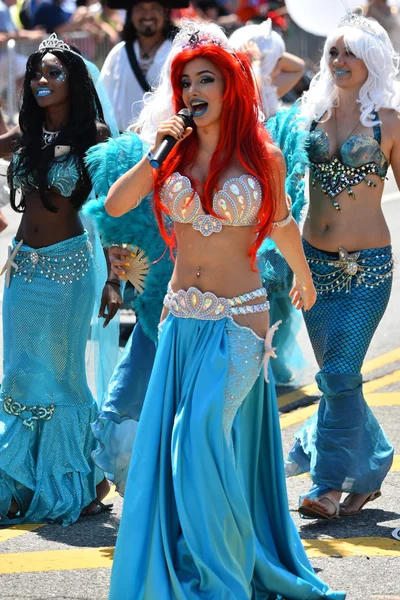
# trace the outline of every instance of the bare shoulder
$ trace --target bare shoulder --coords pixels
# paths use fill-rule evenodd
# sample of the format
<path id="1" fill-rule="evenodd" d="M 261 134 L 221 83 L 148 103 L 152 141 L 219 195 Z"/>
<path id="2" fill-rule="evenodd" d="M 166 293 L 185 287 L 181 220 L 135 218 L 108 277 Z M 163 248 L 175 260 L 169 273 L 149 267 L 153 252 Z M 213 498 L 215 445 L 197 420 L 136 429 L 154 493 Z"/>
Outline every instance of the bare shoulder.
<path id="1" fill-rule="evenodd" d="M 285 169 L 286 167 L 284 157 L 281 151 L 276 145 L 271 142 L 267 142 L 266 145 L 267 151 L 270 156 L 274 158 L 277 164 L 280 168 Z"/>
<path id="2" fill-rule="evenodd" d="M 388 128 L 393 127 L 399 127 L 400 119 L 400 112 L 394 109 L 386 108 L 379 110 L 379 118 L 384 126 Z"/>
<path id="3" fill-rule="evenodd" d="M 97 135 L 96 142 L 99 143 L 106 141 L 110 136 L 111 138 L 111 133 L 109 128 L 106 124 L 98 122 L 96 124 L 97 131 Z"/>
<path id="4" fill-rule="evenodd" d="M 394 109 L 381 109 L 379 112 L 379 118 L 383 124 L 381 125 L 382 131 L 382 140 L 391 140 L 394 144 L 400 137 L 400 112 Z"/>

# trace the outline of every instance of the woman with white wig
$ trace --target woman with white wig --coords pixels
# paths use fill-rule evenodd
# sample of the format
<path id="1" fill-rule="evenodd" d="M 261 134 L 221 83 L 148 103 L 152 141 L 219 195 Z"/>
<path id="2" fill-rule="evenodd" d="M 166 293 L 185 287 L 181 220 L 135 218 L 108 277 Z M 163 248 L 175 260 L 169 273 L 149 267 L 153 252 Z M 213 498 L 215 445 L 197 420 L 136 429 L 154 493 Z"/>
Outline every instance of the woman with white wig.
<path id="1" fill-rule="evenodd" d="M 285 51 L 285 43 L 281 36 L 272 30 L 270 18 L 262 23 L 242 27 L 234 32 L 230 38 L 230 42 L 234 48 L 247 52 L 250 59 L 262 102 L 262 110 L 267 120 L 275 115 L 280 105 L 279 99 L 291 90 L 300 79 L 306 66 L 303 60 Z M 305 363 L 301 350 L 296 340 L 301 324 L 301 317 L 292 305 L 289 293 L 293 284 L 293 274 L 287 263 L 276 250 L 271 248 L 264 256 L 273 269 L 273 278 L 269 271 L 263 279 L 269 295 L 271 318 L 273 322 L 283 321 L 274 339 L 277 350 L 277 358 L 271 363 L 276 385 L 285 385 L 292 384 L 300 379 Z M 288 174 L 291 170 L 287 158 L 287 153 L 280 140 L 276 140 L 286 159 Z M 299 138 L 302 134 L 296 131 L 296 140 L 297 154 L 304 146 Z M 303 188 L 297 187 L 296 196 L 302 196 L 300 203 L 304 203 Z M 286 189 L 293 199 L 293 190 Z M 300 217 L 303 211 L 299 210 L 296 214 Z M 273 131 L 270 132 L 274 139 Z"/>
<path id="2" fill-rule="evenodd" d="M 271 18 L 260 24 L 253 24 L 239 28 L 230 37 L 230 43 L 235 49 L 247 52 L 251 60 L 256 80 L 260 93 L 264 115 L 267 119 L 275 115 L 279 107 L 279 99 L 289 92 L 298 82 L 304 73 L 305 63 L 301 58 L 286 52 L 284 40 L 278 33 L 272 30 Z"/>
<path id="3" fill-rule="evenodd" d="M 390 164 L 398 185 L 400 181 L 400 125 L 398 95 L 398 58 L 385 30 L 377 22 L 350 12 L 326 40 L 319 74 L 313 79 L 310 89 L 303 97 L 301 115 L 308 121 L 310 128 L 309 154 L 311 177 L 310 206 L 303 233 L 303 245 L 317 291 L 317 303 L 304 317 L 320 370 L 315 379 L 322 394 L 318 412 L 296 435 L 296 442 L 289 455 L 288 475 L 309 471 L 314 485 L 301 499 L 299 513 L 306 517 L 330 519 L 358 514 L 365 504 L 380 497 L 382 483 L 391 466 L 393 455 L 393 448 L 365 401 L 362 390 L 361 368 L 369 345 L 388 304 L 392 283 L 393 261 L 389 231 L 381 207 L 385 178 Z M 343 492 L 349 494 L 340 505 Z"/>

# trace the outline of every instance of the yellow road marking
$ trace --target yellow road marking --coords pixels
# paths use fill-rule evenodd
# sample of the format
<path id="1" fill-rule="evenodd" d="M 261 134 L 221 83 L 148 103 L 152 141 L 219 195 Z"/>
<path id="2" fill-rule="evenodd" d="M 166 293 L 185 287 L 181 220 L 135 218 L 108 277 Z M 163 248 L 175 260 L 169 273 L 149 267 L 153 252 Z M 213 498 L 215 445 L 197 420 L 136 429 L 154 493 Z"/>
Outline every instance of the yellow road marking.
<path id="1" fill-rule="evenodd" d="M 318 409 L 318 402 L 309 406 L 301 408 L 285 414 L 281 415 L 280 419 L 281 429 L 285 429 L 303 422 L 313 415 Z M 395 406 L 400 405 L 400 392 L 386 392 L 384 393 L 365 393 L 365 399 L 370 407 Z M 396 378 L 391 380 L 387 384 L 387 380 L 390 376 L 385 376 L 377 380 L 371 381 L 364 385 L 364 391 L 371 390 L 372 385 L 368 388 L 369 384 L 374 384 L 378 381 L 381 381 L 380 386 L 376 385 L 376 389 L 388 385 L 394 381 L 400 381 L 400 370 L 391 375 L 396 375 Z"/>
<path id="2" fill-rule="evenodd" d="M 59 571 L 107 568 L 111 567 L 114 553 L 114 547 L 102 547 L 71 550 L 61 550 L 15 553 L 0 555 L 0 574 Z M 302 540 L 309 558 L 317 558 L 333 556 L 380 556 L 393 557 L 400 556 L 400 542 L 390 538 L 367 537 L 359 538 L 337 539 L 318 539 Z"/>
<path id="3" fill-rule="evenodd" d="M 388 352 L 369 360 L 365 361 L 361 373 L 365 374 L 394 362 L 400 361 L 400 347 Z"/>
<path id="4" fill-rule="evenodd" d="M 362 374 L 367 374 L 377 369 L 400 360 L 400 347 L 365 362 L 362 369 Z M 308 396 L 314 396 L 318 394 L 318 389 L 317 384 L 313 383 L 283 395 L 278 398 L 278 406 L 280 408 Z"/>
<path id="5" fill-rule="evenodd" d="M 370 537 L 358 537 L 360 538 L 337 539 L 324 539 L 302 540 L 306 549 L 308 557 L 312 559 L 317 558 L 333 556 L 345 557 L 346 556 L 375 556 L 396 557 L 400 557 L 400 542 L 390 538 Z"/>
<path id="6" fill-rule="evenodd" d="M 400 392 L 381 392 L 379 393 L 368 393 L 364 394 L 366 400 L 369 405 L 373 407 L 386 406 L 400 406 Z"/>
<path id="7" fill-rule="evenodd" d="M 375 379 L 365 383 L 363 387 L 364 393 L 368 393 L 373 392 L 379 389 L 381 389 L 387 386 L 400 381 L 400 370 L 397 370 L 392 373 Z"/>
<path id="8" fill-rule="evenodd" d="M 25 524 L 21 525 L 17 525 L 9 527 L 4 529 L 0 529 L 0 543 L 7 541 L 38 529 L 44 526 L 44 524 Z"/>
<path id="9" fill-rule="evenodd" d="M 11 539 L 18 537 L 27 533 L 32 532 L 40 528 L 45 526 L 47 524 L 22 524 L 8 527 L 0 530 L 0 544 Z M 119 496 L 114 486 L 113 485 L 108 495 L 106 496 L 105 501 L 109 501 Z"/>
<path id="10" fill-rule="evenodd" d="M 23 573 L 49 571 L 61 571 L 81 569 L 90 569 L 111 567 L 113 558 L 114 548 L 110 547 L 102 547 L 100 548 L 89 548 L 73 550 L 65 550 L 45 551 L 14 553 L 0 555 L 0 574 Z"/>

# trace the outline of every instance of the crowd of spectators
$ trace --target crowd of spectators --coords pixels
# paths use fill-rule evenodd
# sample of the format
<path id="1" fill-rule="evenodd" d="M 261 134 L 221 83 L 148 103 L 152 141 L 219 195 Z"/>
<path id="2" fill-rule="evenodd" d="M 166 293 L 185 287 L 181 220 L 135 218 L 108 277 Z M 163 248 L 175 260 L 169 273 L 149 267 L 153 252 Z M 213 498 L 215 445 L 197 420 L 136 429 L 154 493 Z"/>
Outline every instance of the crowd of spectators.
<path id="1" fill-rule="evenodd" d="M 48 34 L 55 32 L 59 36 L 75 42 L 85 56 L 96 63 L 101 69 L 108 54 L 116 48 L 113 60 L 106 65 L 106 71 L 114 70 L 117 56 L 121 49 L 121 43 L 136 44 L 135 49 L 142 71 L 149 76 L 150 85 L 154 85 L 156 77 L 151 66 L 159 47 L 164 40 L 150 37 L 155 43 L 155 52 L 148 48 L 151 40 L 144 35 L 138 43 L 130 28 L 132 8 L 137 4 L 161 6 L 165 10 L 171 25 L 178 25 L 181 18 L 204 19 L 216 21 L 223 26 L 229 35 L 236 29 L 247 23 L 258 23 L 270 19 L 274 30 L 285 36 L 289 21 L 284 0 L 190 0 L 188 8 L 168 10 L 168 6 L 178 6 L 179 2 L 166 1 L 134 0 L 0 0 L 0 96 L 6 93 L 8 82 L 8 70 L 9 62 L 5 48 L 8 41 L 13 38 L 17 40 L 17 51 L 14 57 L 14 71 L 17 93 L 25 71 L 26 57 L 33 49 L 33 45 Z M 364 6 L 367 15 L 376 18 L 388 31 L 397 50 L 400 50 L 400 24 L 397 16 L 389 6 L 388 0 L 369 0 Z M 110 94 L 121 93 L 121 86 L 110 76 Z M 124 52 L 121 61 L 127 61 Z M 79 39 L 84 46 L 80 48 Z"/>

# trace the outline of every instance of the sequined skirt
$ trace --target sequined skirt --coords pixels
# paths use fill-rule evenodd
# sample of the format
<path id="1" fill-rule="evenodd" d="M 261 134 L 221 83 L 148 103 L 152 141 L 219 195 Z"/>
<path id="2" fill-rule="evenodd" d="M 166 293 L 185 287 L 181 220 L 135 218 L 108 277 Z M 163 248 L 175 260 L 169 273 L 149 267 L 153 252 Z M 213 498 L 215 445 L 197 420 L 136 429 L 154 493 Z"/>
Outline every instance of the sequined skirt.
<path id="1" fill-rule="evenodd" d="M 111 579 L 110 600 L 194 600 L 201 597 L 205 600 L 251 600 L 255 591 L 266 600 L 320 600 L 324 598 L 343 600 L 345 594 L 332 592 L 313 573 L 289 514 L 284 477 L 276 398 L 273 385 L 265 383 L 262 368 L 264 341 L 248 328 L 237 325 L 231 316 L 221 316 L 221 310 L 229 310 L 229 300 L 214 303 L 213 295 L 194 289 L 191 299 L 183 290 L 167 300 L 173 310 L 162 323 L 158 348 L 139 424 L 130 466 Z"/>
<path id="2" fill-rule="evenodd" d="M 78 520 L 81 510 L 96 497 L 95 487 L 104 475 L 95 467 L 90 455 L 96 444 L 89 425 L 96 419 L 97 407 L 86 382 L 85 365 L 85 352 L 93 306 L 95 268 L 88 237 L 84 234 L 39 250 L 22 245 L 12 260 L 19 269 L 9 268 L 9 287 L 5 287 L 3 304 L 4 370 L 0 399 L 0 514 L 2 523 L 7 522 L 5 518 L 13 497 L 20 507 L 20 515 L 11 523 L 26 522 L 56 521 L 68 524 Z M 14 239 L 13 248 L 18 247 Z"/>

